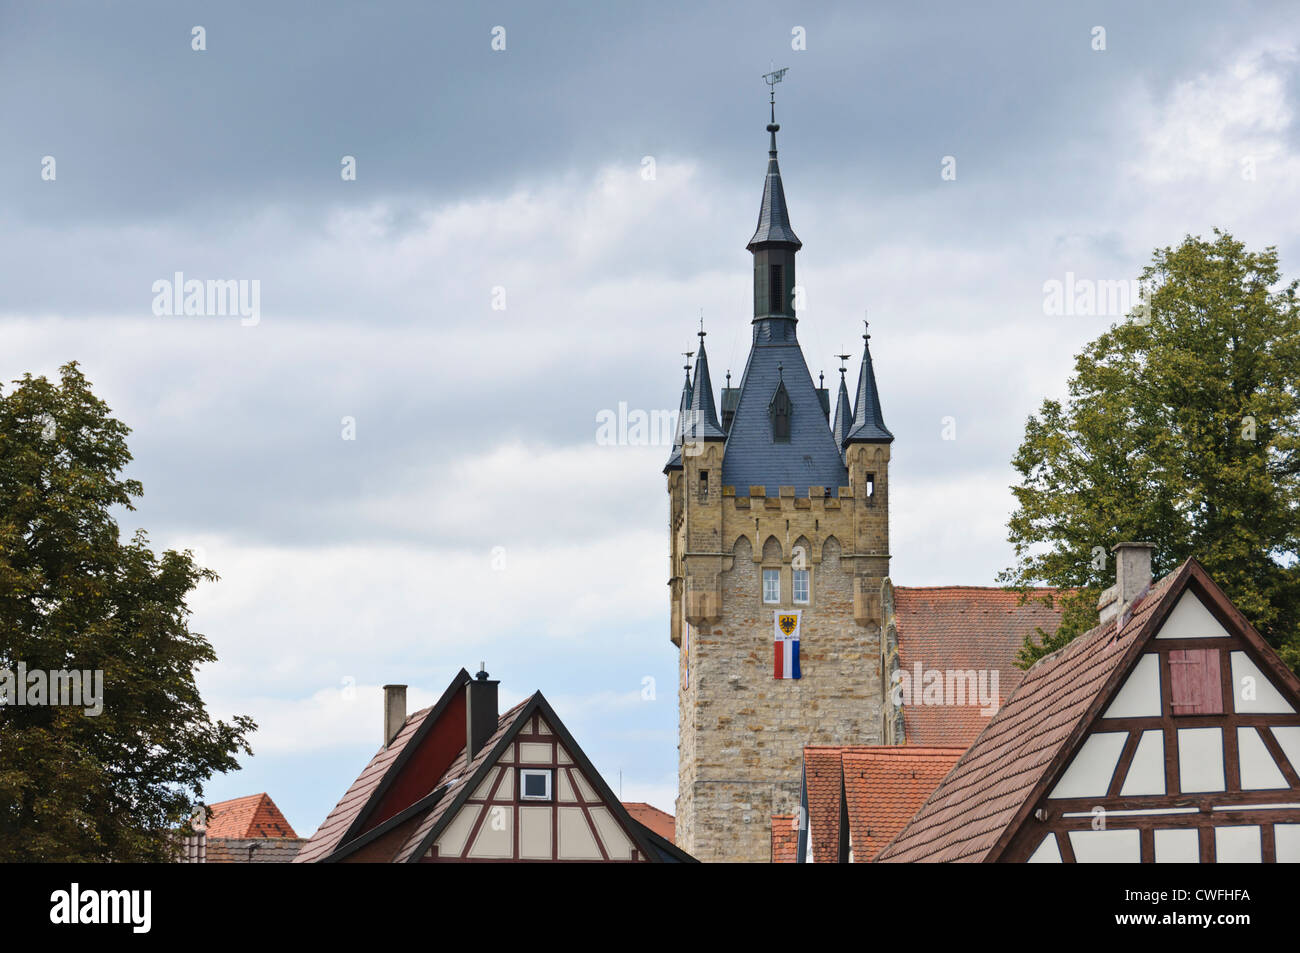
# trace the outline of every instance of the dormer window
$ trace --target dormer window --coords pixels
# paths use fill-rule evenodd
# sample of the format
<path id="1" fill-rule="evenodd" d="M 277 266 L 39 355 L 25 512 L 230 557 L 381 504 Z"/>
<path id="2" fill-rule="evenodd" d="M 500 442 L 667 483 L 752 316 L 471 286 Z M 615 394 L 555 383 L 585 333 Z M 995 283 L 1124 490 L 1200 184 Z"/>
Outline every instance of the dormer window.
<path id="1" fill-rule="evenodd" d="M 772 425 L 773 442 L 790 442 L 792 405 L 787 391 L 782 380 L 769 406 Z"/>

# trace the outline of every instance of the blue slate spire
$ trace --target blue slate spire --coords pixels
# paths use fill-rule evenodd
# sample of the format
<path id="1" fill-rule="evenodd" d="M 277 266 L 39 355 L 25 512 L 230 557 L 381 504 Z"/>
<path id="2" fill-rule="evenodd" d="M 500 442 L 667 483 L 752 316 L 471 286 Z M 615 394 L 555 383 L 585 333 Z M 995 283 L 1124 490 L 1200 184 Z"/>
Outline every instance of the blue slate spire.
<path id="1" fill-rule="evenodd" d="M 773 121 L 766 127 L 770 134 L 769 158 L 760 211 L 756 231 L 746 247 L 752 252 L 763 246 L 777 243 L 790 246 L 797 250 L 803 245 L 792 230 L 779 166 L 776 142 L 776 133 L 781 127 L 775 123 L 773 112 Z"/>
<path id="2" fill-rule="evenodd" d="M 690 408 L 692 390 L 689 363 L 685 367 L 686 374 L 681 398 L 673 445 L 669 460 L 665 466 L 664 472 L 682 469 L 682 459 L 681 452 L 685 425 Z M 689 352 L 687 356 L 689 361 Z"/>
<path id="3" fill-rule="evenodd" d="M 776 155 L 775 134 L 778 128 L 772 115 L 768 169 L 758 227 L 747 248 L 753 255 L 754 279 L 753 343 L 740 386 L 740 394 L 727 436 L 722 468 L 723 486 L 733 486 L 738 497 L 748 496 L 750 486 L 763 486 L 767 494 L 776 496 L 781 486 L 793 486 L 798 497 L 808 496 L 810 487 L 819 487 L 834 496 L 848 481 L 844 460 L 826 420 L 818 390 L 811 376 L 797 338 L 794 307 L 795 257 L 802 244 L 791 229 Z M 780 430 L 773 409 L 773 398 L 784 384 Z"/>
<path id="4" fill-rule="evenodd" d="M 718 418 L 714 399 L 704 343 L 705 332 L 701 330 L 699 334 L 700 340 L 686 421 L 683 430 L 684 441 L 698 441 L 725 440 L 726 436 L 722 430 Z"/>
<path id="5" fill-rule="evenodd" d="M 846 439 L 851 429 L 853 416 L 851 400 L 847 389 L 845 376 L 847 368 L 840 366 L 841 377 L 832 427 L 832 431 L 836 444 L 841 450 L 842 455 Z"/>
<path id="6" fill-rule="evenodd" d="M 866 332 L 866 324 L 864 320 L 864 348 L 855 401 L 853 425 L 844 443 L 891 443 L 895 438 L 884 423 L 869 347 L 870 334 Z"/>

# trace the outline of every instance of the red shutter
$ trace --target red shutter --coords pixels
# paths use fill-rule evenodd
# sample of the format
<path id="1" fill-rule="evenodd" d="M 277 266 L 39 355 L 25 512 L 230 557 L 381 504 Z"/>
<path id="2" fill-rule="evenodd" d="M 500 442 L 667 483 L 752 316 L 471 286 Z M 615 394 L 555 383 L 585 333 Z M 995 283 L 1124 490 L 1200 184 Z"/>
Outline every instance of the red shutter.
<path id="1" fill-rule="evenodd" d="M 1169 653 L 1171 703 L 1173 715 L 1219 714 L 1223 712 L 1220 652 L 1216 649 L 1191 649 L 1187 650 L 1174 650 Z"/>

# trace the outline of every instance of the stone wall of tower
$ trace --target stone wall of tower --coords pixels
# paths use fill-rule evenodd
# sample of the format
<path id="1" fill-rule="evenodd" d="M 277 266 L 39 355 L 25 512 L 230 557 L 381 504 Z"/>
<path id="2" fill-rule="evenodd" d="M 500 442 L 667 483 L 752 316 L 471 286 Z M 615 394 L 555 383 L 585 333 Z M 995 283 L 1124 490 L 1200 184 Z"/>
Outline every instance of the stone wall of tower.
<path id="1" fill-rule="evenodd" d="M 821 487 L 799 498 L 792 487 L 782 487 L 778 497 L 767 497 L 762 487 L 751 487 L 748 498 L 714 482 L 721 469 L 721 444 L 711 444 L 700 454 L 684 457 L 684 470 L 669 477 L 672 512 L 682 512 L 681 525 L 673 528 L 672 628 L 683 635 L 679 657 L 679 791 L 676 812 L 678 845 L 702 861 L 770 861 L 770 815 L 797 812 L 804 744 L 881 744 L 883 691 L 880 633 L 880 587 L 888 572 L 888 446 L 851 447 L 850 486 L 840 488 L 839 498 L 823 498 Z M 773 678 L 773 611 L 802 608 L 800 680 Z M 792 567 L 800 549 L 811 571 L 811 600 L 806 606 L 792 603 Z M 762 568 L 781 570 L 781 602 L 776 606 L 762 602 Z M 709 473 L 709 491 L 702 495 L 700 472 Z M 871 495 L 867 494 L 866 473 L 874 473 Z"/>

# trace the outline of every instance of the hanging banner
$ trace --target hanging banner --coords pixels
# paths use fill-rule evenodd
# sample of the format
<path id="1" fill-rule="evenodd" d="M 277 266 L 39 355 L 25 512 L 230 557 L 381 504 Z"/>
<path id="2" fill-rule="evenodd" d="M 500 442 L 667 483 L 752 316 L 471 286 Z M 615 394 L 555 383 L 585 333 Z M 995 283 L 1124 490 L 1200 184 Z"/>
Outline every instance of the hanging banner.
<path id="1" fill-rule="evenodd" d="M 799 656 L 801 610 L 774 610 L 774 679 L 797 679 L 801 678 Z"/>

